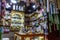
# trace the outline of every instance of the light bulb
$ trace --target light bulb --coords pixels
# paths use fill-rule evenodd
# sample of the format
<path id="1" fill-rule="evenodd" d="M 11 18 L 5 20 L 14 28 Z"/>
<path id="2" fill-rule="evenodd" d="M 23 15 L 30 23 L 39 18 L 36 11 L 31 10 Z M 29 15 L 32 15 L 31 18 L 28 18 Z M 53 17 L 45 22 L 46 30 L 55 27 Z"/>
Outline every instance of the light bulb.
<path id="1" fill-rule="evenodd" d="M 33 6 L 34 10 L 36 7 L 34 4 Z"/>

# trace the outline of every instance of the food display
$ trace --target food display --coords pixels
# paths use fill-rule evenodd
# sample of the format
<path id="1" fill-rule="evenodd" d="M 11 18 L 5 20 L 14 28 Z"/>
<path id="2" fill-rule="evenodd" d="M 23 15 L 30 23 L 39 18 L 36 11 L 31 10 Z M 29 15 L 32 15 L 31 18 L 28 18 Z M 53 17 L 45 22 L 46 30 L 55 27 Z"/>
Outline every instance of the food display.
<path id="1" fill-rule="evenodd" d="M 27 26 L 26 28 L 26 26 L 21 29 L 22 32 L 20 32 L 18 33 L 23 35 L 26 34 L 31 34 L 29 35 L 36 34 L 41 34 L 48 35 L 48 32 L 47 21 L 46 13 L 41 13 L 43 14 L 39 16 L 38 17 L 39 13 L 37 13 L 33 14 L 32 17 L 31 15 L 29 19 L 29 17 L 25 19 L 28 21 L 28 19 L 30 24 L 28 25 L 33 25 L 31 27 Z M 44 40 L 44 37 L 42 36 L 38 37 L 34 37 L 31 39 L 36 40 Z M 27 40 L 30 40 L 28 37 Z"/>
<path id="2" fill-rule="evenodd" d="M 16 30 L 20 29 L 20 27 L 24 27 L 24 12 L 12 11 L 11 14 L 11 29 Z"/>
<path id="3" fill-rule="evenodd" d="M 47 29 L 48 31 L 47 22 L 47 14 L 43 11 L 41 11 L 45 9 L 43 9 L 41 10 L 37 13 L 35 13 L 35 14 L 31 16 L 30 21 L 31 19 L 31 23 L 35 28 L 36 26 L 36 31 L 40 33 L 46 34 L 47 36 L 48 32 Z"/>

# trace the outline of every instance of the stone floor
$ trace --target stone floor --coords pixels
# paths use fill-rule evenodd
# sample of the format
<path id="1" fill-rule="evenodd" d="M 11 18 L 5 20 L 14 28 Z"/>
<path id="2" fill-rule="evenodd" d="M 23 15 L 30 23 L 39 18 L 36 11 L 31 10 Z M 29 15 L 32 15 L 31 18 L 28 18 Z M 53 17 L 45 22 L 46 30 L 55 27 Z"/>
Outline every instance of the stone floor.
<path id="1" fill-rule="evenodd" d="M 53 32 L 48 35 L 48 39 L 51 40 L 60 40 L 60 32 L 58 30 L 57 32 Z M 1 40 L 14 40 L 14 34 L 15 33 L 11 32 L 8 34 L 3 34 L 2 37 L 3 39 Z"/>
<path id="2" fill-rule="evenodd" d="M 5 40 L 3 39 L 7 40 L 7 39 L 10 40 L 14 40 L 14 33 L 13 32 L 9 32 L 11 33 L 2 34 L 2 40 Z M 9 38 L 10 39 L 8 39 L 8 38 Z"/>
<path id="3" fill-rule="evenodd" d="M 2 40 L 11 40 L 8 38 L 2 38 Z"/>

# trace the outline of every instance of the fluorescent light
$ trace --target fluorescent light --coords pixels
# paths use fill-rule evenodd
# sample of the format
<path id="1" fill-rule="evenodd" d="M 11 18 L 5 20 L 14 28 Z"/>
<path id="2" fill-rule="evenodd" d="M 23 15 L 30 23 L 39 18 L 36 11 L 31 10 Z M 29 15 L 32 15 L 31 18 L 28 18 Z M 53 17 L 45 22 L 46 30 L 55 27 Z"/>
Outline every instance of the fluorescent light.
<path id="1" fill-rule="evenodd" d="M 12 3 L 17 3 L 17 1 L 15 0 L 11 0 Z"/>

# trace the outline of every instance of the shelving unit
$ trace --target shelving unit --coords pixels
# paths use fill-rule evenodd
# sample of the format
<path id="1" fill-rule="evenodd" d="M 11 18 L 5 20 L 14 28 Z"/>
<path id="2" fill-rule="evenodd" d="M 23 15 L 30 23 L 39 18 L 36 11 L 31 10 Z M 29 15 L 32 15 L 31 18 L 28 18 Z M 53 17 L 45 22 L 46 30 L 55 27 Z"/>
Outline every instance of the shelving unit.
<path id="1" fill-rule="evenodd" d="M 46 9 L 47 10 L 47 0 L 39 0 L 39 3 L 41 3 L 40 7 L 41 7 L 40 10 L 36 10 L 36 12 L 34 11 L 33 13 L 24 13 L 25 10 L 24 9 L 25 8 L 25 3 L 22 1 L 19 0 L 19 2 L 15 4 L 14 3 L 10 4 L 10 2 L 9 3 L 8 2 L 6 3 L 6 1 L 4 0 L 2 1 L 2 13 L 1 13 L 1 18 L 0 18 L 1 20 L 0 20 L 0 26 L 3 26 L 3 28 L 8 31 L 16 31 L 17 32 L 17 31 L 20 31 L 21 28 L 25 27 L 26 28 L 27 27 L 27 30 L 29 30 L 29 33 L 31 30 L 29 30 L 29 28 L 36 27 L 37 29 L 36 30 L 39 31 L 37 33 L 39 32 L 39 33 L 45 34 L 43 36 L 45 36 L 46 35 L 47 36 L 51 32 L 52 29 L 51 29 L 51 26 L 53 22 L 53 20 L 50 19 L 53 19 L 53 18 L 51 14 L 53 14 L 55 12 L 55 4 L 53 2 L 51 2 L 51 0 L 49 1 L 51 3 L 49 4 L 50 7 L 49 7 L 50 12 L 47 17 Z M 5 7 L 7 4 L 10 4 L 12 6 L 9 8 L 6 7 L 6 10 Z M 56 16 L 54 22 L 57 24 L 57 22 L 56 22 Z M 35 2 L 38 4 L 36 1 L 33 0 L 30 1 Z M 16 34 L 18 37 L 20 34 L 19 33 Z M 49 28 L 47 24 L 48 21 L 49 21 L 48 25 L 49 24 Z M 28 11 L 29 9 L 26 10 L 26 12 Z M 23 2 L 23 5 L 22 5 L 22 2 Z M 1 3 L 0 3 L 0 6 L 1 6 Z M 48 19 L 48 16 L 49 16 L 49 19 Z M 48 31 L 50 32 L 48 33 Z M 52 22 L 52 23 L 49 23 Z M 6 3 L 6 5 L 5 4 Z M 0 8 L 1 9 L 1 7 Z M 31 11 L 31 9 L 30 10 Z M 8 11 L 8 10 L 10 10 Z M 10 11 L 12 11 L 10 12 Z M 54 25 L 55 26 L 55 24 Z M 26 2 L 26 1 L 25 1 Z M 27 4 L 27 3 L 26 3 Z M 29 3 L 28 3 L 29 4 Z M 33 3 L 34 4 L 34 3 Z M 22 5 L 22 6 L 21 5 Z M 30 6 L 31 6 L 31 5 Z M 52 7 L 53 6 L 53 7 Z M 32 10 L 33 11 L 33 10 Z M 54 12 L 53 11 L 54 11 Z M 55 15 L 55 14 L 54 14 Z M 48 20 L 47 19 L 48 19 Z M 50 24 L 51 24 L 51 25 Z M 32 29 L 33 30 L 33 29 Z M 35 30 L 34 30 L 35 31 Z M 33 32 L 32 32 L 33 33 Z M 33 36 L 34 36 L 34 35 Z"/>
<path id="2" fill-rule="evenodd" d="M 12 29 L 10 30 L 14 29 L 14 31 L 17 30 L 19 31 L 20 29 L 20 27 L 24 27 L 24 12 L 14 11 L 12 11 L 11 14 L 11 27 Z"/>
<path id="3" fill-rule="evenodd" d="M 9 15 L 11 15 L 9 10 L 5 10 L 5 15 L 3 17 L 3 30 L 4 32 L 2 33 L 8 33 L 9 35 L 10 30 L 11 20 L 11 16 Z"/>

